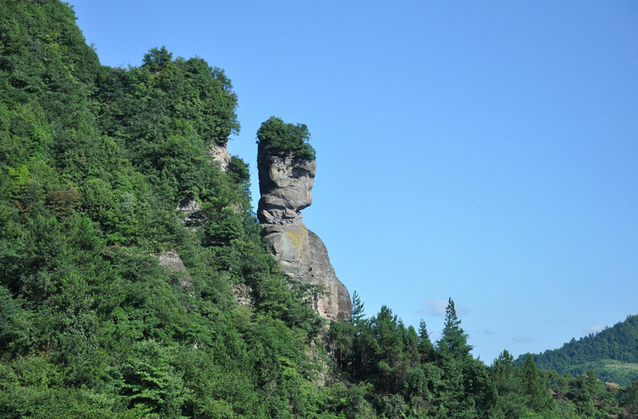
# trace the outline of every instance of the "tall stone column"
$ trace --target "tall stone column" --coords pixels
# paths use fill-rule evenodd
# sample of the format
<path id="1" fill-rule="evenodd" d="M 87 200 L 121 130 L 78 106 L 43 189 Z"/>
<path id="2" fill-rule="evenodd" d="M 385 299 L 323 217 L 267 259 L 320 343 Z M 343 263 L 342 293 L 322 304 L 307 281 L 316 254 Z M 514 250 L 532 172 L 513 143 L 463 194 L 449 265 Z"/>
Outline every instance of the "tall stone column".
<path id="1" fill-rule="evenodd" d="M 337 277 L 329 259 L 327 250 L 322 240 L 302 223 L 301 210 L 312 204 L 312 189 L 316 172 L 316 160 L 300 160 L 291 155 L 276 155 L 269 153 L 260 143 L 258 151 L 259 182 L 261 197 L 258 208 L 258 217 L 262 227 L 262 238 L 269 246 L 273 254 L 278 261 L 283 272 L 293 280 L 306 284 L 320 285 L 324 292 L 315 298 L 315 308 L 322 317 L 332 320 L 340 319 L 349 320 L 351 316 L 352 305 L 349 292 Z"/>

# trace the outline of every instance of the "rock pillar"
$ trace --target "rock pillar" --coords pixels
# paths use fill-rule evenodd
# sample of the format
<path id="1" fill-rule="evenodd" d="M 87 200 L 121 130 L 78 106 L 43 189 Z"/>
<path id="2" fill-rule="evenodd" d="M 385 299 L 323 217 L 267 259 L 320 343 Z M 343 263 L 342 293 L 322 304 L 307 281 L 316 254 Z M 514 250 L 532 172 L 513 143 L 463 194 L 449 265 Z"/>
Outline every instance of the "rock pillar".
<path id="1" fill-rule="evenodd" d="M 315 297 L 315 308 L 322 317 L 332 320 L 340 319 L 345 320 L 350 319 L 352 308 L 349 292 L 336 276 L 329 259 L 327 250 L 322 240 L 302 223 L 301 210 L 312 204 L 312 189 L 316 172 L 316 160 L 298 160 L 292 155 L 272 155 L 260 144 L 258 154 L 259 183 L 261 196 L 258 209 L 258 217 L 262 227 L 262 238 L 269 246 L 273 254 L 278 261 L 283 272 L 292 279 L 301 283 L 318 285 L 322 287 L 324 293 Z"/>

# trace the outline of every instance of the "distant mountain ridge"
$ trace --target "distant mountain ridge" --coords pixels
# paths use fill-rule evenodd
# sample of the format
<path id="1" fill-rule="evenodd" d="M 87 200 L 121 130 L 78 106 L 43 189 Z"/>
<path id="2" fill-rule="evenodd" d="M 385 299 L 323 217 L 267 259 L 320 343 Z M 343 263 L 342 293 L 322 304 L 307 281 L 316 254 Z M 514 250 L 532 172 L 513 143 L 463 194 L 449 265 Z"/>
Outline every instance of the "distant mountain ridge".
<path id="1" fill-rule="evenodd" d="M 593 369 L 603 381 L 612 382 L 625 386 L 632 381 L 638 380 L 638 315 L 629 315 L 625 320 L 605 329 L 598 333 L 593 333 L 578 340 L 573 339 L 560 348 L 533 355 L 536 364 L 540 369 L 554 370 L 562 374 L 581 375 Z M 521 356 L 516 361 L 520 366 L 524 361 L 526 356 Z"/>

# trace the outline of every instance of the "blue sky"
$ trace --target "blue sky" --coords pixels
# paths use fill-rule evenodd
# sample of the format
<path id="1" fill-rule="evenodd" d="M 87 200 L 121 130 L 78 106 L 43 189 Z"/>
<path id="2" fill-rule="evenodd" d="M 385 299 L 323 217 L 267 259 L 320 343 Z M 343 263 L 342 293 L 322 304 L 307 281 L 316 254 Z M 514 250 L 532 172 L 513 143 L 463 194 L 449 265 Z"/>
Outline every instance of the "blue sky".
<path id="1" fill-rule="evenodd" d="M 476 355 L 489 364 L 505 348 L 515 355 L 560 347 L 563 343 L 638 313 L 638 3 L 634 1 L 458 1 L 442 2 L 270 1 L 218 1 L 76 0 L 72 3 L 88 43 L 93 43 L 104 66 L 139 66 L 147 50 L 165 45 L 176 57 L 202 56 L 210 65 L 225 69 L 239 98 L 240 134 L 229 143 L 229 150 L 249 163 L 253 172 L 253 199 L 258 200 L 255 134 L 261 123 L 273 115 L 309 126 L 318 161 L 313 204 L 303 212 L 305 224 L 324 240 L 339 279 L 365 302 L 367 315 L 375 315 L 384 303 L 406 323 L 416 326 L 424 318 L 435 341 L 443 324 L 445 302 L 452 297 Z"/>

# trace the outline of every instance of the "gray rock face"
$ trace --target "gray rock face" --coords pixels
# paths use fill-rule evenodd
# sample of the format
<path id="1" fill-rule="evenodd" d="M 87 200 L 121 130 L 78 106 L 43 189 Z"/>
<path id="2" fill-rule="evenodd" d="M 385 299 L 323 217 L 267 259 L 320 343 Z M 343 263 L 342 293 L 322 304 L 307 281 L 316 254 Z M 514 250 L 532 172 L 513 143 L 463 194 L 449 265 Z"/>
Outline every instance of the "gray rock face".
<path id="1" fill-rule="evenodd" d="M 312 201 L 312 191 L 316 169 L 316 161 L 300 161 L 288 156 L 283 157 L 266 154 L 260 147 L 259 156 L 259 179 L 261 198 L 259 202 L 258 217 L 262 224 L 297 224 L 302 220 L 301 210 L 311 205 Z"/>
<path id="2" fill-rule="evenodd" d="M 258 211 L 258 217 L 262 225 L 262 238 L 269 246 L 273 254 L 279 261 L 282 271 L 291 278 L 302 283 L 322 286 L 323 294 L 315 296 L 315 308 L 320 315 L 331 320 L 341 319 L 346 320 L 350 319 L 352 308 L 349 292 L 336 276 L 329 259 L 327 250 L 321 239 L 301 222 L 302 216 L 300 211 L 312 204 L 312 190 L 316 169 L 316 161 L 299 161 L 290 156 L 277 156 L 268 154 L 260 147 L 258 153 L 260 190 L 261 194 Z"/>
<path id="3" fill-rule="evenodd" d="M 227 149 L 227 144 L 219 145 L 221 144 L 213 144 L 209 150 L 205 153 L 210 157 L 211 157 L 213 161 L 218 163 L 221 171 L 226 172 L 230 163 L 231 159 L 230 154 Z"/>
<path id="4" fill-rule="evenodd" d="M 172 250 L 164 250 L 159 256 L 159 264 L 164 267 L 165 272 L 175 278 L 184 289 L 188 288 L 192 286 L 192 278 L 185 266 L 178 253 Z"/>
<path id="5" fill-rule="evenodd" d="M 177 211 L 182 211 L 184 215 L 183 221 L 185 225 L 188 229 L 197 230 L 203 226 L 208 219 L 205 213 L 201 209 L 200 205 L 194 198 L 188 198 L 181 201 L 179 205 L 176 208 Z"/>
<path id="6" fill-rule="evenodd" d="M 255 302 L 252 293 L 252 288 L 247 285 L 243 283 L 239 283 L 232 286 L 233 293 L 238 304 L 246 306 L 253 306 Z"/>

